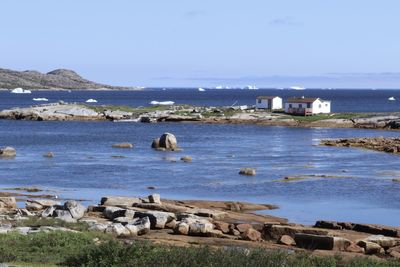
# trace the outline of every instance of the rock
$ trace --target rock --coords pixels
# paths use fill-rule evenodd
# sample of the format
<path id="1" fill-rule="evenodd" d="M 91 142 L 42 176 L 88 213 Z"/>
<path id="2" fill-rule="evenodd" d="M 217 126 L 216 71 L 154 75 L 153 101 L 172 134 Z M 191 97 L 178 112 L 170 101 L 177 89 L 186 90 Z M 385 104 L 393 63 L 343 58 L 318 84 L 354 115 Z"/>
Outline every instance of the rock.
<path id="1" fill-rule="evenodd" d="M 192 162 L 192 157 L 188 156 L 183 156 L 185 157 L 182 157 L 179 159 L 185 162 Z"/>
<path id="2" fill-rule="evenodd" d="M 177 224 L 177 221 L 174 219 L 169 222 L 165 224 L 165 228 L 170 229 L 174 229 Z"/>
<path id="3" fill-rule="evenodd" d="M 174 230 L 173 228 L 175 234 L 186 235 L 190 234 L 189 233 L 189 226 L 188 224 L 184 222 L 181 222 L 177 224 L 174 228 Z"/>
<path id="4" fill-rule="evenodd" d="M 203 209 L 195 209 L 191 211 L 193 212 L 192 213 L 198 216 L 205 217 L 207 217 L 212 218 L 216 220 L 220 220 L 226 217 L 226 212 L 218 211 L 219 210 Z"/>
<path id="5" fill-rule="evenodd" d="M 229 233 L 230 229 L 229 231 L 229 224 L 224 222 L 217 221 L 215 222 L 214 223 L 215 229 L 219 230 L 223 233 L 225 234 Z"/>
<path id="6" fill-rule="evenodd" d="M 58 205 L 62 204 L 58 201 L 51 200 L 45 199 L 28 199 L 27 202 L 34 203 L 38 204 L 38 205 L 42 206 L 41 210 L 42 209 L 52 206 Z"/>
<path id="7" fill-rule="evenodd" d="M 89 228 L 90 231 L 94 231 L 105 232 L 108 226 L 109 226 L 108 224 L 96 223 L 92 225 Z"/>
<path id="8" fill-rule="evenodd" d="M 138 219 L 139 218 L 133 219 L 135 218 L 122 217 L 118 217 L 113 220 L 114 223 L 120 223 L 125 226 L 128 224 L 132 224 L 136 222 Z"/>
<path id="9" fill-rule="evenodd" d="M 321 220 L 316 222 L 314 227 L 320 228 L 331 229 L 338 229 L 340 230 L 344 228 L 336 222 L 334 221 L 323 221 Z"/>
<path id="10" fill-rule="evenodd" d="M 114 234 L 118 237 L 127 237 L 131 235 L 131 233 L 128 228 L 119 223 L 114 223 L 107 227 L 105 231 L 106 233 L 110 233 Z"/>
<path id="11" fill-rule="evenodd" d="M 108 196 L 106 197 L 102 197 L 101 201 L 101 205 L 108 206 L 119 206 L 132 207 L 134 203 L 142 203 L 142 201 L 140 198 L 134 197 L 122 197 Z"/>
<path id="12" fill-rule="evenodd" d="M 214 225 L 212 223 L 206 222 L 194 222 L 189 225 L 189 235 L 199 236 L 203 236 L 214 229 Z"/>
<path id="13" fill-rule="evenodd" d="M 176 137 L 173 134 L 169 133 L 165 133 L 160 137 L 159 142 L 159 147 L 164 148 L 168 150 L 172 150 L 173 151 L 178 148 L 177 141 Z"/>
<path id="14" fill-rule="evenodd" d="M 60 210 L 58 209 L 54 211 L 54 216 L 58 219 L 62 220 L 66 222 L 76 222 L 76 219 L 73 218 L 71 214 L 68 210 Z"/>
<path id="15" fill-rule="evenodd" d="M 122 208 L 111 206 L 109 206 L 104 209 L 103 214 L 107 219 L 114 220 L 116 218 L 121 217 L 125 217 L 126 210 Z"/>
<path id="16" fill-rule="evenodd" d="M 289 246 L 295 246 L 296 244 L 295 240 L 290 236 L 286 235 L 283 235 L 278 241 L 279 244 L 281 244 Z"/>
<path id="17" fill-rule="evenodd" d="M 0 149 L 0 157 L 14 157 L 16 156 L 16 152 L 15 148 L 11 147 L 5 147 Z"/>
<path id="18" fill-rule="evenodd" d="M 15 197 L 0 197 L 0 211 L 4 211 L 16 209 L 17 207 L 16 201 Z"/>
<path id="19" fill-rule="evenodd" d="M 347 252 L 357 253 L 361 253 L 364 254 L 365 252 L 364 248 L 361 247 L 353 243 L 349 245 L 346 249 Z"/>
<path id="20" fill-rule="evenodd" d="M 245 232 L 249 229 L 253 227 L 252 226 L 251 224 L 238 224 L 237 223 L 236 228 L 240 233 L 244 233 Z"/>
<path id="21" fill-rule="evenodd" d="M 135 216 L 136 211 L 128 209 L 124 211 L 126 212 L 125 213 L 124 216 L 128 218 L 133 219 Z"/>
<path id="22" fill-rule="evenodd" d="M 145 217 L 138 220 L 132 224 L 127 224 L 130 225 L 136 226 L 136 234 L 138 235 L 142 235 L 147 234 L 150 230 L 151 226 L 150 219 L 147 217 Z M 131 228 L 127 228 L 131 230 L 132 226 L 128 226 Z"/>
<path id="23" fill-rule="evenodd" d="M 68 201 L 67 200 L 64 204 L 64 208 L 70 212 L 73 219 L 80 219 L 84 216 L 86 209 L 82 204 L 76 201 L 72 200 Z"/>
<path id="24" fill-rule="evenodd" d="M 116 143 L 118 144 L 113 144 L 112 147 L 115 148 L 120 148 L 129 149 L 133 148 L 133 144 L 129 143 Z"/>
<path id="25" fill-rule="evenodd" d="M 214 229 L 215 230 L 209 230 L 204 236 L 208 237 L 219 238 L 224 238 L 227 236 L 223 234 L 222 231 Z"/>
<path id="26" fill-rule="evenodd" d="M 392 252 L 390 251 L 395 251 L 400 253 L 400 245 L 397 246 L 393 247 L 392 247 L 387 250 L 388 253 Z"/>
<path id="27" fill-rule="evenodd" d="M 352 230 L 356 231 L 361 232 L 369 233 L 375 235 L 381 235 L 393 237 L 400 237 L 400 234 L 399 229 L 393 227 L 389 227 L 378 225 L 364 224 L 354 223 L 353 226 Z"/>
<path id="28" fill-rule="evenodd" d="M 26 209 L 19 209 L 18 211 L 21 215 L 30 217 L 35 216 L 35 214 L 30 212 Z"/>
<path id="29" fill-rule="evenodd" d="M 28 211 L 39 211 L 44 209 L 45 208 L 41 205 L 37 203 L 27 202 L 26 201 L 25 206 Z"/>
<path id="30" fill-rule="evenodd" d="M 294 226 L 270 224 L 265 224 L 262 232 L 263 236 L 263 239 L 268 240 L 279 240 L 281 236 L 286 235 L 290 235 L 293 239 L 295 236 L 295 234 L 300 233 L 316 235 L 322 235 L 326 236 L 329 232 L 326 230 L 319 229 L 308 227 Z"/>
<path id="31" fill-rule="evenodd" d="M 373 242 L 362 240 L 361 240 L 357 242 L 357 245 L 365 249 L 365 254 L 371 255 L 376 254 L 384 254 L 384 249 L 379 245 Z"/>
<path id="32" fill-rule="evenodd" d="M 386 249 L 400 245 L 400 238 L 386 237 L 382 235 L 373 235 L 371 236 L 370 236 L 363 240 L 375 243 Z"/>
<path id="33" fill-rule="evenodd" d="M 152 203 L 161 204 L 160 195 L 158 194 L 152 194 L 148 196 L 149 202 Z"/>
<path id="34" fill-rule="evenodd" d="M 27 235 L 31 229 L 30 227 L 17 227 L 12 230 L 15 231 L 23 235 Z"/>
<path id="35" fill-rule="evenodd" d="M 351 241 L 347 239 L 339 237 L 326 236 L 300 233 L 296 233 L 294 238 L 296 243 L 297 247 L 315 250 L 315 249 L 326 250 L 331 250 L 344 251 L 351 245 Z"/>
<path id="36" fill-rule="evenodd" d="M 255 230 L 252 228 L 248 228 L 247 230 L 242 233 L 241 234 L 241 238 L 245 240 L 254 241 L 259 241 L 263 238 L 261 238 L 261 233 L 256 230 Z"/>
<path id="37" fill-rule="evenodd" d="M 158 211 L 153 211 L 139 212 L 139 211 L 135 213 L 135 217 L 139 218 L 143 218 L 147 217 L 150 221 L 150 228 L 153 229 L 164 229 L 166 224 L 171 221 L 175 219 L 176 219 L 175 214 L 166 212 Z"/>
<path id="38" fill-rule="evenodd" d="M 400 252 L 396 251 L 392 251 L 388 253 L 391 257 L 398 259 L 400 259 Z"/>
<path id="39" fill-rule="evenodd" d="M 53 152 L 48 152 L 44 154 L 43 157 L 49 158 L 53 158 L 55 156 Z"/>
<path id="40" fill-rule="evenodd" d="M 160 138 L 156 138 L 158 139 L 153 139 L 152 143 L 151 148 L 156 149 L 160 148 Z"/>
<path id="41" fill-rule="evenodd" d="M 51 206 L 47 208 L 41 213 L 41 217 L 52 217 L 53 215 L 55 210 L 56 210 L 55 206 Z"/>
<path id="42" fill-rule="evenodd" d="M 256 175 L 256 170 L 253 168 L 241 168 L 239 172 L 240 175 L 243 175 L 252 176 Z"/>

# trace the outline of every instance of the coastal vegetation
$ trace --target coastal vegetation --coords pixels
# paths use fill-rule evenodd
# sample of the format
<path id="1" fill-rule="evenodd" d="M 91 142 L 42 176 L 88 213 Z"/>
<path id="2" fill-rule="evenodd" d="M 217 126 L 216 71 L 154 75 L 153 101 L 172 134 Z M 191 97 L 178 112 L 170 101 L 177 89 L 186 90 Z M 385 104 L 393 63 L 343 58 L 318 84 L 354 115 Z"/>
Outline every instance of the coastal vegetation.
<path id="1" fill-rule="evenodd" d="M 203 246 L 194 246 L 184 247 L 154 244 L 149 242 L 136 240 L 127 242 L 123 242 L 108 235 L 89 232 L 77 233 L 54 232 L 50 233 L 39 233 L 27 235 L 12 234 L 0 235 L 0 261 L 23 266 L 27 264 L 35 266 L 166 266 L 276 266 L 316 267 L 343 266 L 366 266 L 393 267 L 400 266 L 400 261 L 379 261 L 364 257 L 344 258 L 340 256 L 316 256 L 306 252 L 296 253 L 285 250 L 250 249 L 243 247 L 235 247 L 215 248 Z"/>

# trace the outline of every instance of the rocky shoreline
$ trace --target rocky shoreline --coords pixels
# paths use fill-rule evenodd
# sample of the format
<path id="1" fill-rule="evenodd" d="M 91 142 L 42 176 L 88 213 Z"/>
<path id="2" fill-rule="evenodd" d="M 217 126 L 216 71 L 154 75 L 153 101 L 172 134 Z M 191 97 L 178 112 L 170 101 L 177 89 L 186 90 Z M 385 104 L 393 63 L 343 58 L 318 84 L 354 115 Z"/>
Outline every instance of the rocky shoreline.
<path id="1" fill-rule="evenodd" d="M 134 122 L 154 123 L 159 122 L 184 122 L 218 124 L 249 124 L 279 126 L 304 127 L 356 128 L 372 129 L 396 130 L 400 129 L 400 114 L 396 113 L 386 114 L 341 114 L 319 115 L 311 117 L 293 116 L 281 113 L 262 111 L 249 107 L 199 107 L 184 105 L 143 107 L 93 106 L 76 103 L 66 103 L 62 102 L 40 105 L 24 108 L 15 108 L 4 110 L 0 112 L 0 119 L 21 120 L 54 121 L 101 121 Z"/>
<path id="2" fill-rule="evenodd" d="M 63 203 L 56 200 L 40 199 L 28 199 L 25 203 L 25 208 L 17 208 L 15 197 L 0 197 L 0 234 L 15 233 L 27 235 L 43 232 L 63 231 L 78 232 L 67 227 L 49 226 L 44 226 L 43 222 L 56 219 L 72 224 L 78 223 L 86 225 L 87 230 L 109 234 L 123 240 L 142 239 L 163 244 L 186 246 L 190 244 L 209 245 L 216 247 L 225 246 L 263 248 L 280 250 L 285 249 L 296 251 L 309 251 L 316 254 L 331 255 L 341 254 L 345 256 L 372 255 L 382 258 L 400 258 L 400 228 L 347 222 L 317 221 L 314 226 L 309 226 L 291 223 L 282 218 L 254 213 L 259 210 L 267 210 L 276 207 L 269 205 L 230 201 L 217 201 L 175 200 L 161 199 L 159 194 L 153 194 L 146 197 L 132 197 L 110 196 L 103 197 L 98 205 L 85 207 L 79 201 L 69 200 Z M 27 220 L 35 221 L 38 226 L 17 226 Z"/>
<path id="3" fill-rule="evenodd" d="M 371 137 L 373 138 L 355 138 L 337 139 L 321 140 L 321 144 L 326 146 L 347 147 L 355 147 L 384 152 L 396 154 L 400 154 L 400 138 Z"/>

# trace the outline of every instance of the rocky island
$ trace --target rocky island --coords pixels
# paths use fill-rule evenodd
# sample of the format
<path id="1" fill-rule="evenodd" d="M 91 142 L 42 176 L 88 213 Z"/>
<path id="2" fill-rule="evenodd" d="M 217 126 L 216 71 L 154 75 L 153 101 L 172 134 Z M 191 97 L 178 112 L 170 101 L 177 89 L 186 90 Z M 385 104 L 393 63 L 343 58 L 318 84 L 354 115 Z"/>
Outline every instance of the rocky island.
<path id="1" fill-rule="evenodd" d="M 18 87 L 32 89 L 72 89 L 108 89 L 125 90 L 140 89 L 137 87 L 130 87 L 114 86 L 97 83 L 84 79 L 73 70 L 61 69 L 54 70 L 44 74 L 37 71 L 30 70 L 24 71 L 18 71 L 0 68 L 0 88 L 9 89 L 17 88 Z"/>
<path id="2" fill-rule="evenodd" d="M 244 108 L 239 106 L 221 107 L 203 107 L 187 105 L 156 106 L 138 107 L 117 106 L 105 105 L 90 105 L 78 103 L 66 103 L 62 102 L 57 103 L 38 105 L 25 108 L 14 108 L 0 111 L 0 119 L 23 120 L 54 121 L 126 121 L 150 123 L 165 122 L 186 122 L 220 124 L 251 124 L 280 126 L 303 127 L 355 128 L 395 130 L 400 129 L 400 113 L 336 113 L 311 116 L 307 117 L 301 116 L 294 116 L 279 112 L 268 112 L 250 107 Z"/>

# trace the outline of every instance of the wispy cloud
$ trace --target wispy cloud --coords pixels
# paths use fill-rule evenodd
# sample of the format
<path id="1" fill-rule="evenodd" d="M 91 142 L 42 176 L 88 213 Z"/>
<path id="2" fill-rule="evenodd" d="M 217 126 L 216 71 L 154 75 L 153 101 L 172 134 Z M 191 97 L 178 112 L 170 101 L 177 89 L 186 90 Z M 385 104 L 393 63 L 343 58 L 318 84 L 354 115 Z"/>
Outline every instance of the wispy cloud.
<path id="1" fill-rule="evenodd" d="M 206 12 L 201 10 L 191 10 L 186 12 L 185 12 L 183 16 L 185 17 L 183 18 L 190 19 L 194 19 L 205 16 L 206 14 Z"/>
<path id="2" fill-rule="evenodd" d="M 281 18 L 276 18 L 269 21 L 269 25 L 274 26 L 297 26 L 301 25 L 300 23 L 293 18 L 291 17 L 279 17 Z"/>

